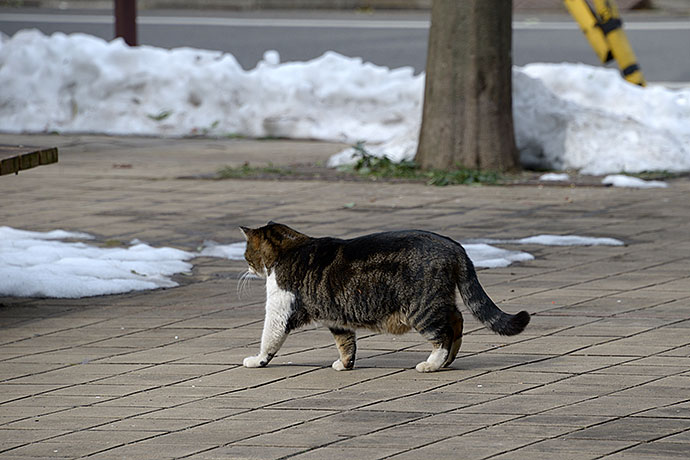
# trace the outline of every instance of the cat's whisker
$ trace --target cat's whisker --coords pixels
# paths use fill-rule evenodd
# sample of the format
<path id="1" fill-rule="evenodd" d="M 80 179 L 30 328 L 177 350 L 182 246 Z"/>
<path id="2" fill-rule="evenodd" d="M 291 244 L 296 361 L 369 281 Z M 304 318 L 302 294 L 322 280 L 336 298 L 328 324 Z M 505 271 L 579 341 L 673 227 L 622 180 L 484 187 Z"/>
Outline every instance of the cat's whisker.
<path id="1" fill-rule="evenodd" d="M 246 277 L 246 272 L 243 272 L 240 277 L 238 281 L 237 290 L 237 295 L 239 299 L 241 299 L 244 286 L 243 287 Z"/>
<path id="2" fill-rule="evenodd" d="M 250 290 L 250 286 L 251 280 L 256 277 L 249 269 L 240 274 L 238 281 L 237 288 L 237 292 L 238 298 L 242 299 L 242 294 L 247 292 Z"/>

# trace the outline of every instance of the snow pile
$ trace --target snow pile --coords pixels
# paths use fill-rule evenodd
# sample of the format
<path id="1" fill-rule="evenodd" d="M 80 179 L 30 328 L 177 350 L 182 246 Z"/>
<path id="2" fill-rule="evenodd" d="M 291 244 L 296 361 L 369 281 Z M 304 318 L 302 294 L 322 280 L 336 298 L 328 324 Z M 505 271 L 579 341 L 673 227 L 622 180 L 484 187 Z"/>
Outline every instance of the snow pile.
<path id="1" fill-rule="evenodd" d="M 109 42 L 84 34 L 68 35 L 57 33 L 49 37 L 35 30 L 20 31 L 0 46 L 0 125 L 2 130 L 37 132 L 45 131 L 178 136 L 205 134 L 309 138 L 353 142 L 362 139 L 379 142 L 415 129 L 417 122 L 412 114 L 421 113 L 420 101 L 423 88 L 423 76 L 413 76 L 413 68 L 402 68 L 393 71 L 334 53 L 327 53 L 312 61 L 280 64 L 277 52 L 268 52 L 254 70 L 244 71 L 232 55 L 219 52 L 186 48 L 170 50 L 146 46 L 130 48 L 120 39 Z"/>
<path id="2" fill-rule="evenodd" d="M 602 179 L 602 184 L 607 185 L 611 185 L 617 187 L 640 188 L 665 188 L 669 185 L 662 181 L 653 181 L 655 180 L 647 181 L 639 178 L 623 175 L 608 175 Z"/>
<path id="3" fill-rule="evenodd" d="M 408 67 L 392 70 L 329 52 L 309 62 L 281 63 L 277 52 L 268 51 L 256 68 L 245 72 L 231 54 L 187 48 L 168 50 L 145 46 L 130 49 L 120 39 L 109 42 L 83 34 L 45 36 L 37 30 L 24 30 L 9 38 L 0 35 L 0 129 L 9 132 L 82 132 L 170 136 L 235 134 L 253 137 L 268 136 L 317 139 L 348 142 L 366 141 L 371 154 L 385 155 L 396 161 L 414 158 L 420 128 L 424 78 Z M 554 169 L 576 169 L 588 175 L 651 170 L 690 171 L 690 89 L 641 88 L 623 81 L 616 70 L 569 64 L 533 64 L 513 70 L 514 116 L 516 139 L 524 166 Z M 330 159 L 333 166 L 352 161 L 352 149 Z"/>
<path id="4" fill-rule="evenodd" d="M 193 266 L 185 261 L 192 258 L 194 254 L 171 248 L 154 248 L 145 244 L 136 244 L 126 248 L 99 248 L 79 242 L 58 241 L 64 239 L 92 239 L 88 234 L 58 230 L 45 233 L 16 230 L 8 227 L 0 227 L 0 295 L 27 297 L 45 297 L 74 298 L 178 286 L 169 277 L 176 273 L 189 271 Z"/>
<path id="5" fill-rule="evenodd" d="M 581 64 L 530 64 L 514 73 L 514 114 L 516 141 L 520 150 L 522 163 L 529 166 L 543 167 L 547 166 L 553 169 L 576 169 L 585 174 L 603 174 L 617 172 L 639 172 L 647 170 L 662 170 L 681 171 L 690 169 L 690 89 L 675 91 L 660 87 L 644 88 L 628 83 L 620 77 L 616 70 L 594 67 Z"/>

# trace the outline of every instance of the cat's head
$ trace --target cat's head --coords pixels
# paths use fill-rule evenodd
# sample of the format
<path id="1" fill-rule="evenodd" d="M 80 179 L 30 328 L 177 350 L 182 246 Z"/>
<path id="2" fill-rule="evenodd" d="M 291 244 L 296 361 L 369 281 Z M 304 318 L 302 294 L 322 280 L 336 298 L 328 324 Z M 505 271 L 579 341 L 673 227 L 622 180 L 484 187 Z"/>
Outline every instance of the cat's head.
<path id="1" fill-rule="evenodd" d="M 267 277 L 271 272 L 281 254 L 309 239 L 309 237 L 292 229 L 288 226 L 270 221 L 267 225 L 257 228 L 239 227 L 247 242 L 244 255 L 249 267 L 249 271 L 261 277 Z"/>

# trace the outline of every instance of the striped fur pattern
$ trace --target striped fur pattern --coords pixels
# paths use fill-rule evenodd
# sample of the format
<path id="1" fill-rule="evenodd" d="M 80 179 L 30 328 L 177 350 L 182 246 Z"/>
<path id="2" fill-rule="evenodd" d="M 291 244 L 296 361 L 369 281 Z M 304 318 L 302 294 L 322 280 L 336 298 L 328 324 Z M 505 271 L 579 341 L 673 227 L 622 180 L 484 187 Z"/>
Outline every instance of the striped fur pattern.
<path id="1" fill-rule="evenodd" d="M 291 331 L 313 322 L 326 325 L 333 334 L 340 356 L 331 366 L 337 370 L 348 370 L 354 367 L 356 348 L 356 330 L 361 328 L 400 335 L 414 328 L 432 344 L 432 352 L 427 359 L 416 366 L 419 372 L 431 372 L 450 365 L 456 357 L 462 341 L 463 319 L 457 304 L 457 293 L 471 313 L 492 330 L 503 335 L 520 334 L 531 318 L 525 310 L 513 315 L 501 311 L 488 296 L 480 285 L 473 265 L 460 244 L 449 238 L 430 232 L 415 230 L 378 233 L 351 239 L 313 238 L 298 232 L 285 225 L 272 222 L 265 226 L 254 229 L 240 227 L 248 243 L 245 255 L 250 271 L 267 279 L 266 316 L 259 355 L 245 358 L 244 365 L 248 367 L 262 367 L 268 364 Z"/>

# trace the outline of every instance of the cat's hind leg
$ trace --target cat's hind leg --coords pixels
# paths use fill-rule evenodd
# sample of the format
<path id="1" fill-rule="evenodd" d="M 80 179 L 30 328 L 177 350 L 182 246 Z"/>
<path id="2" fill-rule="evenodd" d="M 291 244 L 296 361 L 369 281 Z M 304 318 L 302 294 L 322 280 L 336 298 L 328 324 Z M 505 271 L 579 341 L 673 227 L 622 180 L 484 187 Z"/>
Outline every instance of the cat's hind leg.
<path id="1" fill-rule="evenodd" d="M 436 307 L 437 309 L 430 307 L 425 311 L 419 313 L 411 318 L 413 326 L 424 337 L 432 343 L 433 349 L 427 360 L 417 364 L 416 369 L 419 372 L 432 372 L 436 371 L 445 365 L 450 360 L 455 339 L 455 334 L 453 328 L 448 320 L 448 316 L 437 310 L 445 310 L 451 312 L 450 308 Z M 452 310 L 457 311 L 454 306 Z"/>
<path id="2" fill-rule="evenodd" d="M 460 348 L 462 342 L 463 322 L 463 318 L 461 312 L 457 310 L 450 312 L 450 324 L 453 330 L 453 341 L 451 346 L 450 351 L 442 367 L 449 367 L 455 359 Z"/>
<path id="3" fill-rule="evenodd" d="M 332 364 L 333 369 L 339 371 L 352 369 L 354 365 L 356 352 L 356 336 L 355 331 L 336 328 L 329 328 L 334 337 L 340 356 L 341 357 Z"/>
<path id="4" fill-rule="evenodd" d="M 431 354 L 429 356 L 426 361 L 423 361 L 417 364 L 416 369 L 419 372 L 432 372 L 436 371 L 441 368 L 444 364 L 449 354 L 449 349 L 439 344 L 435 344 Z"/>

